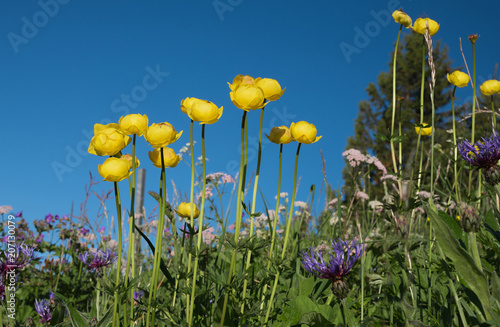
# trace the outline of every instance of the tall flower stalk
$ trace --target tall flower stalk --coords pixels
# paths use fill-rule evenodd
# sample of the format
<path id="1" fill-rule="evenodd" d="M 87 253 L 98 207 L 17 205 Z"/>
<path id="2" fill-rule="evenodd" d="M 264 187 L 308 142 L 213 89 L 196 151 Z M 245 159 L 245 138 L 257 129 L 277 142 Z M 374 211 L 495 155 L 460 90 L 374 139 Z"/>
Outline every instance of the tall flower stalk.
<path id="1" fill-rule="evenodd" d="M 120 194 L 117 182 L 114 182 L 115 197 L 116 203 L 117 214 L 118 226 L 118 251 L 117 268 L 115 282 L 114 300 L 113 319 L 113 327 L 119 326 L 119 314 L 118 310 L 119 302 L 118 286 L 120 281 L 121 268 L 122 248 L 122 226 L 121 207 L 121 203 Z"/>

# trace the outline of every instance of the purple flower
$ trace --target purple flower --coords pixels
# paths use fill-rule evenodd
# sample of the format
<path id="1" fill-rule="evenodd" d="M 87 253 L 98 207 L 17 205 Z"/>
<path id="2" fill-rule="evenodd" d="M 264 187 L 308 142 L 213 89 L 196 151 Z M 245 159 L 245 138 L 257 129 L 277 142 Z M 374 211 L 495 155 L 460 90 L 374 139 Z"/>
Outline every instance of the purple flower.
<path id="1" fill-rule="evenodd" d="M 316 252 L 314 246 L 302 253 L 302 263 L 305 269 L 309 272 L 320 278 L 332 280 L 333 284 L 332 286 L 334 294 L 341 299 L 345 298 L 349 291 L 349 285 L 345 279 L 357 260 L 359 259 L 363 251 L 362 245 L 354 241 L 348 242 L 339 239 L 335 241 L 331 241 L 332 249 L 333 251 L 328 254 L 328 258 L 326 258 L 326 253 Z"/>
<path id="2" fill-rule="evenodd" d="M 138 292 L 134 292 L 134 299 L 135 301 L 139 301 L 143 296 L 144 295 L 144 291 L 136 291 Z"/>
<path id="3" fill-rule="evenodd" d="M 86 229 L 83 227 L 79 229 L 81 230 L 80 231 L 83 236 L 87 235 L 88 234 L 90 230 Z"/>
<path id="4" fill-rule="evenodd" d="M 103 268 L 108 266 L 114 263 L 118 258 L 117 254 L 109 249 L 105 251 L 100 250 L 99 248 L 97 252 L 91 252 L 79 253 L 79 257 L 82 261 L 88 267 L 90 271 L 95 271 L 98 275 L 100 277 Z"/>
<path id="5" fill-rule="evenodd" d="M 99 233 L 103 234 L 105 231 L 105 227 L 101 227 L 100 229 L 99 227 Z"/>
<path id="6" fill-rule="evenodd" d="M 19 217 L 22 218 L 23 217 L 22 214 L 23 216 L 23 211 L 21 211 L 17 213 L 16 212 L 15 217 Z"/>
<path id="7" fill-rule="evenodd" d="M 44 235 L 42 234 L 40 234 L 35 241 L 37 243 L 41 243 L 43 241 Z"/>
<path id="8" fill-rule="evenodd" d="M 39 259 L 35 255 L 33 247 L 25 245 L 24 242 L 21 244 L 15 244 L 13 250 L 9 251 L 10 250 L 4 251 L 6 257 L 5 261 L 0 260 L 0 274 L 4 275 L 3 274 L 8 271 L 12 271 L 14 269 L 19 270 L 23 268 L 29 264 L 32 260 Z"/>
<path id="9" fill-rule="evenodd" d="M 45 218 L 46 223 L 50 224 L 52 221 L 52 216 L 50 213 L 46 215 Z"/>
<path id="10" fill-rule="evenodd" d="M 50 301 L 46 299 L 44 299 L 39 301 L 35 298 L 35 308 L 36 312 L 40 315 L 41 319 L 39 320 L 43 323 L 49 323 L 52 317 L 49 307 Z"/>
<path id="11" fill-rule="evenodd" d="M 500 167 L 496 165 L 500 159 L 500 136 L 492 135 L 489 139 L 482 138 L 482 140 L 472 144 L 466 140 L 459 143 L 458 145 L 458 149 L 463 159 L 471 165 L 484 170 L 485 179 L 491 186 L 500 183 Z"/>

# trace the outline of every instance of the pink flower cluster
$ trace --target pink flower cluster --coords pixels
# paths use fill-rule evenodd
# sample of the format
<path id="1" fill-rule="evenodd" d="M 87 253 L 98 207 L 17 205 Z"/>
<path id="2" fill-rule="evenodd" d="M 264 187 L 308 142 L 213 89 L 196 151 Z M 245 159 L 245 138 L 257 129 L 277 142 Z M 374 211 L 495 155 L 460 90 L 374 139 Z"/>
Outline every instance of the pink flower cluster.
<path id="1" fill-rule="evenodd" d="M 220 172 L 216 172 L 218 173 L 213 173 L 206 176 L 207 181 L 214 181 L 219 182 L 219 181 L 225 184 L 226 183 L 233 183 L 235 182 L 232 176 L 228 174 Z"/>
<path id="2" fill-rule="evenodd" d="M 342 156 L 346 157 L 352 167 L 357 167 L 363 163 L 372 164 L 385 175 L 387 174 L 387 169 L 377 157 L 363 154 L 357 149 L 349 149 L 343 152 Z"/>

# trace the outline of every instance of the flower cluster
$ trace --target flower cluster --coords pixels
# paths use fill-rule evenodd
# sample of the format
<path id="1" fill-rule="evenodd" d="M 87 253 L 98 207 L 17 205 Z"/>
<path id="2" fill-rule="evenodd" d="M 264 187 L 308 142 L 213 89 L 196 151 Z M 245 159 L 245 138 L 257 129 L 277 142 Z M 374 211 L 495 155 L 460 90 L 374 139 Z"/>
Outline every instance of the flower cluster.
<path id="1" fill-rule="evenodd" d="M 84 264 L 88 267 L 91 272 L 93 271 L 96 272 L 99 277 L 101 277 L 103 268 L 111 265 L 116 261 L 118 257 L 116 253 L 109 249 L 105 251 L 99 249 L 95 252 L 89 252 L 79 253 L 79 257 Z"/>
<path id="2" fill-rule="evenodd" d="M 376 168 L 382 172 L 384 176 L 387 174 L 387 169 L 377 157 L 363 154 L 357 149 L 348 149 L 342 153 L 342 156 L 346 157 L 352 167 L 356 167 L 361 165 L 362 163 L 373 164 Z"/>

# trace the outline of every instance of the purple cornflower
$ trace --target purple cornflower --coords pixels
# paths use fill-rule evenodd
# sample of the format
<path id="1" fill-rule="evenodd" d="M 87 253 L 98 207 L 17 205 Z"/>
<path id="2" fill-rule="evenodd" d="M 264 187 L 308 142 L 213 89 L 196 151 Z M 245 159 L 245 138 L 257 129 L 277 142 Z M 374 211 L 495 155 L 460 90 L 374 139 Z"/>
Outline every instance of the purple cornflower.
<path id="1" fill-rule="evenodd" d="M 458 149 L 463 159 L 471 165 L 484 170 L 485 179 L 491 186 L 500 183 L 500 167 L 496 165 L 500 159 L 500 136 L 493 135 L 489 138 L 482 138 L 482 140 L 472 144 L 468 140 L 463 141 L 458 144 Z"/>
<path id="2" fill-rule="evenodd" d="M 0 260 L 0 274 L 3 274 L 8 271 L 12 271 L 14 269 L 19 270 L 23 268 L 29 264 L 32 260 L 39 259 L 35 255 L 33 247 L 24 244 L 24 242 L 21 244 L 15 244 L 13 248 L 8 248 L 10 249 L 4 252 L 6 257 L 5 261 Z"/>
<path id="3" fill-rule="evenodd" d="M 35 298 L 35 308 L 36 312 L 40 315 L 41 319 L 39 320 L 43 323 L 49 323 L 52 317 L 49 307 L 50 301 L 46 299 L 44 299 L 39 301 Z"/>
<path id="4" fill-rule="evenodd" d="M 89 269 L 91 271 L 95 271 L 100 278 L 101 274 L 103 268 L 115 263 L 118 257 L 117 254 L 109 249 L 105 251 L 98 249 L 97 252 L 91 252 L 79 253 L 79 257 L 82 261 Z"/>
<path id="5" fill-rule="evenodd" d="M 328 254 L 328 259 L 325 261 L 326 253 L 316 252 L 314 246 L 301 254 L 304 268 L 309 272 L 320 278 L 333 280 L 332 290 L 338 298 L 342 299 L 346 297 L 349 291 L 349 285 L 345 279 L 357 260 L 359 259 L 363 251 L 362 245 L 354 241 L 348 242 L 339 239 L 335 241 L 331 241 L 332 248 L 332 252 Z"/>
<path id="6" fill-rule="evenodd" d="M 144 291 L 140 291 L 142 290 L 134 292 L 134 300 L 138 302 L 144 295 Z"/>

